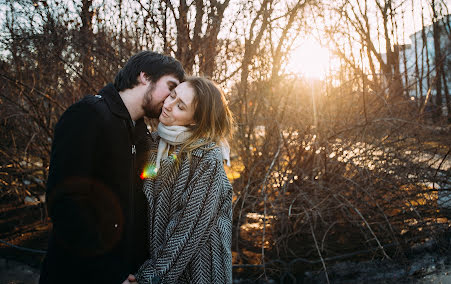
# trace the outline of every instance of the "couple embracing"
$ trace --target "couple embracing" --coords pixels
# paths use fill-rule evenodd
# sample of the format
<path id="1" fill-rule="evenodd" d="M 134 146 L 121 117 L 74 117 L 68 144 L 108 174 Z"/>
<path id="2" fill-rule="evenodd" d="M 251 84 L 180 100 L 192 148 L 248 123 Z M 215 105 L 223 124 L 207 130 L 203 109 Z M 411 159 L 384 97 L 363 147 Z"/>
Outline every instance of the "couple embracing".
<path id="1" fill-rule="evenodd" d="M 223 162 L 229 160 L 228 138 L 232 133 L 233 119 L 222 92 L 212 81 L 201 77 L 187 77 L 180 63 L 172 57 L 147 51 L 132 56 L 116 76 L 114 84 L 107 84 L 96 96 L 88 96 L 69 107 L 61 117 L 55 128 L 47 187 L 47 206 L 53 225 L 50 235 L 47 254 L 42 264 L 40 283 L 232 283 L 231 231 L 232 227 L 232 187 L 224 171 Z M 144 116 L 159 119 L 157 131 L 150 133 L 144 121 Z"/>

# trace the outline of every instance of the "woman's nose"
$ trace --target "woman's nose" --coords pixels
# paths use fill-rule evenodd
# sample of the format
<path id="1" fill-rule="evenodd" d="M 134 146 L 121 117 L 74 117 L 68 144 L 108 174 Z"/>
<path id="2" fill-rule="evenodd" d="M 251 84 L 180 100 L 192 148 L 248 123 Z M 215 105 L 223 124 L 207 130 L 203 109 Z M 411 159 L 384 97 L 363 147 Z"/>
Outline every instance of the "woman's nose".
<path id="1" fill-rule="evenodd" d="M 169 110 L 172 108 L 172 103 L 166 100 L 163 106 L 165 108 Z"/>

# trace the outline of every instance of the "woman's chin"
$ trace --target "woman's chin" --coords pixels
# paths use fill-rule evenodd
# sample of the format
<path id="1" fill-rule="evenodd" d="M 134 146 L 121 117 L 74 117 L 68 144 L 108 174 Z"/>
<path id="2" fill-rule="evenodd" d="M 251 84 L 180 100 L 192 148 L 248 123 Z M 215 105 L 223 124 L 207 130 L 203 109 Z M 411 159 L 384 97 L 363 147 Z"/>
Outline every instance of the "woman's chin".
<path id="1" fill-rule="evenodd" d="M 163 119 L 159 119 L 159 122 L 165 126 L 172 126 L 172 124 Z"/>
<path id="2" fill-rule="evenodd" d="M 167 122 L 164 118 L 164 116 L 163 118 L 161 114 L 159 117 L 159 122 L 167 126 Z"/>

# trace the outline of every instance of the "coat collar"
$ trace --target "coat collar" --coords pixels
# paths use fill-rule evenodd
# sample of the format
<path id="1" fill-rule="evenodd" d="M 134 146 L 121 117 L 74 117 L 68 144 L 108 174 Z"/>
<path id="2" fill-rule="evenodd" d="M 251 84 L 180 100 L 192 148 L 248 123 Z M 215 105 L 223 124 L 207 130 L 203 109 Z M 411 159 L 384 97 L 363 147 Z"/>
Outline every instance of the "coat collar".
<path id="1" fill-rule="evenodd" d="M 118 92 L 112 83 L 110 83 L 100 90 L 99 95 L 100 95 L 104 98 L 108 105 L 110 109 L 114 114 L 119 116 L 125 119 L 127 119 L 131 120 L 131 117 L 123 101 Z"/>
<path id="2" fill-rule="evenodd" d="M 127 120 L 129 126 L 133 131 L 133 136 L 135 141 L 139 141 L 145 137 L 148 133 L 147 125 L 145 123 L 144 118 L 141 118 L 136 121 L 135 127 L 132 127 L 132 120 L 130 115 L 123 101 L 118 92 L 112 83 L 108 83 L 105 87 L 101 89 L 99 93 L 104 99 L 108 105 L 112 113 L 126 120 Z"/>

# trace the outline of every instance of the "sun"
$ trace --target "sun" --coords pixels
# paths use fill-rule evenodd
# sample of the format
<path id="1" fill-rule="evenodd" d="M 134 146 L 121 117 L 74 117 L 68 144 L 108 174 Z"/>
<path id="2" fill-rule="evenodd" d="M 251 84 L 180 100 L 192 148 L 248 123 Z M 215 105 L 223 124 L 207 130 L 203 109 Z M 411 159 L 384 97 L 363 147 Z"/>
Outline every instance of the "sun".
<path id="1" fill-rule="evenodd" d="M 288 72 L 300 75 L 305 77 L 319 79 L 324 79 L 326 75 L 329 68 L 330 60 L 330 53 L 329 49 L 322 47 L 320 44 L 313 41 L 305 41 L 297 48 L 292 51 L 288 62 L 286 67 Z"/>

